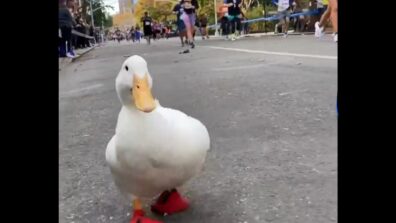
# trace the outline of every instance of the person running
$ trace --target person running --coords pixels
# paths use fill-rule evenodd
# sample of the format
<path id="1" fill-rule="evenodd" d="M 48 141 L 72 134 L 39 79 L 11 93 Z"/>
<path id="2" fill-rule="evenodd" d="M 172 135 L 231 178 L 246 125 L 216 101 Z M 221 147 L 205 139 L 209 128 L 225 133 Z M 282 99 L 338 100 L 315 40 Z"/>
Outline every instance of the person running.
<path id="1" fill-rule="evenodd" d="M 171 34 L 171 26 L 166 26 L 166 39 L 170 39 L 169 38 Z"/>
<path id="2" fill-rule="evenodd" d="M 280 0 L 272 2 L 278 6 L 278 12 L 279 22 L 276 26 L 282 25 L 282 29 L 283 37 L 287 37 L 290 20 L 290 10 L 292 5 L 292 1 L 294 0 Z"/>
<path id="3" fill-rule="evenodd" d="M 320 17 L 324 14 L 328 7 L 329 1 L 330 0 L 317 0 L 317 6 L 318 12 Z"/>
<path id="4" fill-rule="evenodd" d="M 119 28 L 116 29 L 116 34 L 118 43 L 120 43 L 121 39 L 121 30 L 120 32 Z"/>
<path id="5" fill-rule="evenodd" d="M 200 30 L 202 37 L 202 39 L 205 39 L 205 36 L 208 40 L 209 38 L 209 36 L 207 30 L 207 26 L 208 20 L 206 14 L 203 14 L 200 19 L 200 23 L 199 21 L 200 26 Z"/>
<path id="6" fill-rule="evenodd" d="M 152 29 L 152 18 L 148 16 L 148 12 L 145 12 L 144 15 L 145 16 L 141 18 L 141 22 L 143 23 L 143 28 L 144 36 L 146 39 L 149 46 L 150 44 L 150 42 L 152 34 L 153 34 Z"/>
<path id="7" fill-rule="evenodd" d="M 182 47 L 184 47 L 184 42 L 183 38 L 184 36 L 187 40 L 187 35 L 186 28 L 183 21 L 182 21 L 180 17 L 181 17 L 183 10 L 182 6 L 181 5 L 182 0 L 179 0 L 179 3 L 176 4 L 173 9 L 173 13 L 176 14 L 177 19 L 176 21 L 177 27 L 177 31 L 178 31 L 181 42 Z"/>
<path id="8" fill-rule="evenodd" d="M 193 36 L 193 35 L 195 31 L 194 25 L 195 27 L 196 14 L 196 10 L 198 10 L 199 6 L 197 0 L 182 0 L 181 3 L 183 10 L 181 17 L 181 19 L 184 23 L 186 28 L 188 43 L 189 44 L 191 48 L 195 48 L 195 46 Z"/>
<path id="9" fill-rule="evenodd" d="M 135 37 L 135 40 L 139 42 L 140 44 L 141 34 L 139 25 L 137 25 L 135 31 L 135 35 L 134 33 Z"/>
<path id="10" fill-rule="evenodd" d="M 159 40 L 161 37 L 161 25 L 158 21 L 155 26 L 156 39 Z"/>
<path id="11" fill-rule="evenodd" d="M 162 24 L 162 38 L 166 38 L 167 31 L 167 27 L 166 26 Z"/>
<path id="12" fill-rule="evenodd" d="M 241 11 L 242 1 L 240 0 L 227 0 L 227 2 L 226 6 L 228 6 L 228 18 L 230 26 L 231 32 L 231 40 L 234 40 L 240 36 L 241 32 L 241 17 L 242 19 Z"/>
<path id="13" fill-rule="evenodd" d="M 132 26 L 129 32 L 129 35 L 133 43 L 134 41 L 135 43 L 135 30 L 134 26 Z"/>
<path id="14" fill-rule="evenodd" d="M 333 28 L 334 36 L 333 38 L 334 42 L 338 42 L 338 0 L 329 0 L 329 3 L 327 8 L 325 12 L 322 16 L 320 20 L 320 21 L 315 23 L 315 36 L 318 37 L 322 37 L 324 34 L 324 28 L 330 18 Z"/>

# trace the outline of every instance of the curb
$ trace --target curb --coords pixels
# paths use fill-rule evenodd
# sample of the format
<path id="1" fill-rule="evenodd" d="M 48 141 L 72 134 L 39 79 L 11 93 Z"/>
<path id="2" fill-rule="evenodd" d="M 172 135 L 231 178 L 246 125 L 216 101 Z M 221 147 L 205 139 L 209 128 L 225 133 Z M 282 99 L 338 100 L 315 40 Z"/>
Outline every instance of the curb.
<path id="1" fill-rule="evenodd" d="M 96 48 L 96 45 L 92 47 L 87 49 L 87 50 L 84 51 L 78 54 L 77 55 L 76 57 L 72 58 L 71 62 L 74 62 L 75 61 L 82 56 L 87 53 L 91 51 L 95 48 Z"/>
<path id="2" fill-rule="evenodd" d="M 76 53 L 76 57 L 72 58 L 59 58 L 59 70 L 63 69 L 64 68 L 71 63 L 74 62 L 87 53 L 91 51 L 95 48 L 96 48 L 96 46 L 92 46 L 94 47 L 91 47 L 79 53 Z"/>

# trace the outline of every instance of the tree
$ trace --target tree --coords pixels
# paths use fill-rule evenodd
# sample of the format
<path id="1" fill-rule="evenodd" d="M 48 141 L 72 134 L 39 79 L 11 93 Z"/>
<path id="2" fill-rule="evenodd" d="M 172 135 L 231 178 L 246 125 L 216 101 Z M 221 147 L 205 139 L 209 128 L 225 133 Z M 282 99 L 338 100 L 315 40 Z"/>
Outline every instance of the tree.
<path id="1" fill-rule="evenodd" d="M 140 21 L 140 18 L 143 17 L 145 11 L 148 11 L 149 8 L 154 6 L 154 1 L 152 0 L 139 0 L 136 5 L 134 13 L 135 21 Z M 150 14 L 151 16 L 151 13 Z"/>
<path id="2" fill-rule="evenodd" d="M 173 7 L 177 2 L 177 1 L 156 2 L 154 5 L 154 1 L 150 0 L 139 0 L 135 8 L 134 14 L 135 18 L 136 21 L 140 21 L 140 18 L 144 16 L 144 12 L 148 12 L 151 18 L 158 21 L 166 21 L 170 18 L 169 17 L 173 15 L 172 11 Z"/>
<path id="3" fill-rule="evenodd" d="M 104 26 L 104 24 L 112 24 L 112 21 L 111 16 L 106 15 L 106 13 L 105 9 L 108 8 L 112 8 L 113 10 L 113 6 L 107 5 L 104 4 L 103 0 L 92 0 L 92 6 L 93 10 L 95 10 L 93 13 L 94 21 L 94 25 L 97 26 L 102 26 L 102 21 Z M 90 4 L 90 0 L 82 0 L 81 3 L 81 16 L 87 23 L 91 24 L 91 12 L 87 15 L 87 10 L 91 11 Z M 111 21 L 107 20 L 111 19 Z"/>
<path id="4" fill-rule="evenodd" d="M 104 22 L 104 27 L 112 27 L 113 25 L 113 20 L 112 16 L 106 14 L 106 20 Z"/>
<path id="5" fill-rule="evenodd" d="M 211 24 L 215 23 L 214 22 L 214 10 L 215 12 L 214 5 L 214 1 L 212 0 L 202 0 L 198 2 L 200 7 L 197 13 L 199 19 L 202 15 L 206 15 L 208 19 L 208 23 Z M 219 7 L 218 3 L 217 6 L 218 7 Z"/>
<path id="6" fill-rule="evenodd" d="M 242 7 L 245 11 L 250 10 L 250 9 L 259 5 L 259 0 L 242 0 Z"/>

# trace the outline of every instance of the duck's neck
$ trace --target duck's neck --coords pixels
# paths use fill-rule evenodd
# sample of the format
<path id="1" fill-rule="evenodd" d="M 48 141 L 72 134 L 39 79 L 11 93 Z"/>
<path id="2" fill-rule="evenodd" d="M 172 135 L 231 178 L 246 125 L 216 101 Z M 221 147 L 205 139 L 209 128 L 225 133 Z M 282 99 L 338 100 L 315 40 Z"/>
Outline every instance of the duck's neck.
<path id="1" fill-rule="evenodd" d="M 124 105 L 123 104 L 123 109 L 127 110 L 129 112 L 133 115 L 140 116 L 147 116 L 152 114 L 155 113 L 160 106 L 160 105 L 158 101 L 159 100 L 155 100 L 156 106 L 154 110 L 152 112 L 146 113 L 137 109 L 137 108 L 134 104 Z"/>

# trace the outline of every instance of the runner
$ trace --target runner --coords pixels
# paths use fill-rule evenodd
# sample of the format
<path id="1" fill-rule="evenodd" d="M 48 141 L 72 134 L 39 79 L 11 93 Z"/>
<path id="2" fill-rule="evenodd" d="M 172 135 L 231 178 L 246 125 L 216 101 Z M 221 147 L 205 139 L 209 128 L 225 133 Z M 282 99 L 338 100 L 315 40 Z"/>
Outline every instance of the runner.
<path id="1" fill-rule="evenodd" d="M 182 12 L 181 18 L 183 21 L 186 27 L 188 43 L 192 49 L 193 47 L 194 49 L 195 45 L 193 39 L 193 34 L 195 29 L 194 27 L 196 18 L 196 14 L 195 10 L 198 10 L 199 6 L 197 0 L 181 0 L 181 5 L 183 9 L 183 14 Z"/>
<path id="2" fill-rule="evenodd" d="M 242 1 L 240 0 L 227 0 L 227 2 L 226 6 L 228 6 L 228 18 L 230 26 L 231 32 L 231 40 L 235 40 L 235 39 L 239 38 L 241 31 L 241 20 L 242 16 L 241 15 L 241 11 Z"/>
<path id="3" fill-rule="evenodd" d="M 290 21 L 290 10 L 292 5 L 292 1 L 294 0 L 277 0 L 279 1 L 274 1 L 272 2 L 278 6 L 278 12 L 279 22 L 277 25 L 277 26 L 282 25 L 282 29 L 283 37 L 287 37 L 288 33 L 288 29 Z"/>
<path id="4" fill-rule="evenodd" d="M 135 40 L 139 42 L 140 44 L 141 34 L 139 25 L 137 25 L 135 31 Z"/>
<path id="5" fill-rule="evenodd" d="M 148 45 L 150 45 L 150 41 L 152 34 L 152 18 L 148 16 L 148 12 L 145 12 L 144 15 L 145 16 L 141 18 L 141 22 L 143 23 L 143 27 L 144 37 L 146 38 Z"/>
<path id="6" fill-rule="evenodd" d="M 116 33 L 116 37 L 119 44 L 121 40 L 121 32 L 117 26 Z"/>
<path id="7" fill-rule="evenodd" d="M 161 35 L 162 33 L 162 38 L 166 38 L 167 31 L 167 27 L 166 26 L 162 24 L 162 31 Z"/>
<path id="8" fill-rule="evenodd" d="M 203 14 L 200 19 L 200 32 L 202 36 L 202 39 L 205 39 L 205 36 L 208 40 L 209 38 L 209 36 L 207 30 L 207 26 L 208 20 L 206 14 Z"/>
<path id="9" fill-rule="evenodd" d="M 317 8 L 320 16 L 322 16 L 324 14 L 328 7 L 329 0 L 317 0 Z"/>
<path id="10" fill-rule="evenodd" d="M 180 17 L 181 17 L 183 11 L 183 7 L 182 9 L 181 4 L 182 0 L 179 0 L 179 3 L 176 4 L 173 9 L 173 13 L 176 14 L 177 20 L 177 31 L 178 31 L 181 42 L 182 47 L 184 47 L 184 43 L 183 38 L 184 37 L 187 39 L 186 29 L 184 23 L 181 19 Z"/>
<path id="11" fill-rule="evenodd" d="M 135 42 L 135 29 L 132 25 L 132 29 L 131 27 L 129 34 L 132 40 L 132 42 Z"/>
<path id="12" fill-rule="evenodd" d="M 327 23 L 329 19 L 330 18 L 333 28 L 334 36 L 333 38 L 334 42 L 338 42 L 338 0 L 331 0 L 327 1 L 329 2 L 327 9 L 320 19 L 320 21 L 315 23 L 315 36 L 318 37 L 322 37 L 324 34 L 324 28 Z"/>

